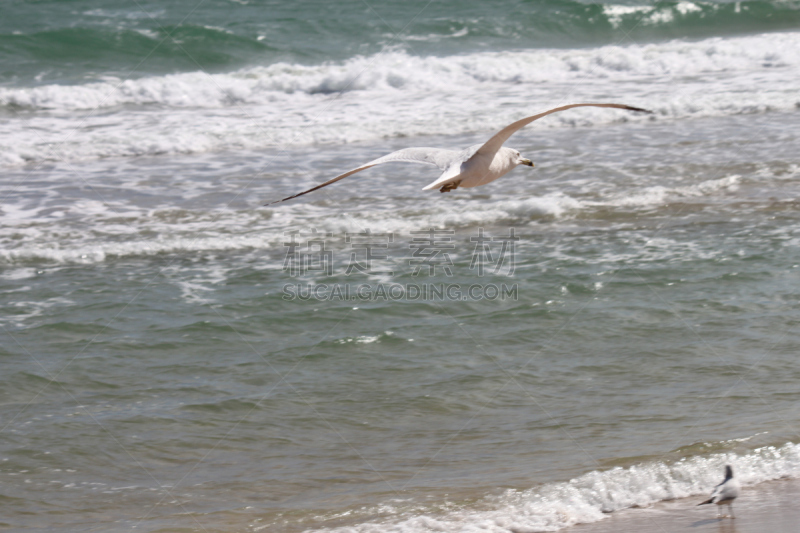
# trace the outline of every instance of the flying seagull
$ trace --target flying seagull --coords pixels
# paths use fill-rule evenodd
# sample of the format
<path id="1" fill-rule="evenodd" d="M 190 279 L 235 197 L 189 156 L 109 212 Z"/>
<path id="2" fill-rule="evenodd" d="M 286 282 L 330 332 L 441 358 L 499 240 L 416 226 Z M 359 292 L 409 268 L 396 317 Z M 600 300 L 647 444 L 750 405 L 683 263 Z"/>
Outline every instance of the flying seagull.
<path id="1" fill-rule="evenodd" d="M 732 502 L 740 495 L 740 487 L 739 483 L 734 477 L 732 467 L 728 464 L 725 468 L 725 477 L 724 481 L 715 487 L 710 499 L 697 505 L 714 504 L 720 505 L 727 504 L 730 512 L 730 518 L 735 518 L 732 509 Z"/>
<path id="2" fill-rule="evenodd" d="M 438 167 L 443 172 L 438 179 L 426 186 L 423 190 L 439 189 L 442 193 L 449 192 L 460 187 L 469 188 L 487 184 L 501 177 L 519 165 L 534 166 L 530 159 L 523 158 L 518 150 L 502 146 L 514 133 L 534 121 L 547 115 L 577 107 L 592 107 L 615 108 L 647 113 L 653 113 L 647 110 L 622 104 L 604 103 L 582 103 L 562 106 L 545 112 L 518 120 L 502 129 L 482 145 L 475 145 L 460 151 L 422 147 L 407 148 L 399 150 L 374 160 L 340 175 L 310 189 L 288 197 L 265 205 L 269 205 L 293 199 L 332 184 L 353 174 L 380 164 L 394 162 L 422 163 Z"/>

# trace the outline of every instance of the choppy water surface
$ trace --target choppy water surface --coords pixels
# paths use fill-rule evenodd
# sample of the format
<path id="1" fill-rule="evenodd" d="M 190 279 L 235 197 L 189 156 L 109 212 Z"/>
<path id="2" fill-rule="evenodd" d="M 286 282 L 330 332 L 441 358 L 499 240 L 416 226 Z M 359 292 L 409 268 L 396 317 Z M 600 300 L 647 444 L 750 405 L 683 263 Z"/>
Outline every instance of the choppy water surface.
<path id="1" fill-rule="evenodd" d="M 3 178 L 0 235 L 3 340 L 0 355 L 0 523 L 11 529 L 80 530 L 421 531 L 545 531 L 602 518 L 604 512 L 706 492 L 729 461 L 747 484 L 800 474 L 797 404 L 798 242 L 797 34 L 768 21 L 767 12 L 796 17 L 793 3 L 606 5 L 509 3 L 510 11 L 533 17 L 556 11 L 578 20 L 570 31 L 514 36 L 513 27 L 525 18 L 484 14 L 476 3 L 456 18 L 422 4 L 393 13 L 398 22 L 424 12 L 397 43 L 365 6 L 360 35 L 259 4 L 211 3 L 186 16 L 177 3 L 148 14 L 110 2 L 89 12 L 78 2 L 37 20 L 36 3 L 14 4 L 24 24 L 4 29 L 0 44 L 10 50 L 0 101 Z M 514 119 L 564 102 L 614 100 L 654 109 L 653 117 L 606 110 L 578 110 L 547 118 L 518 133 L 510 143 L 536 162 L 484 187 L 442 195 L 419 190 L 437 176 L 432 168 L 396 165 L 375 168 L 299 200 L 268 208 L 261 206 L 396 149 L 416 144 L 456 149 L 480 142 Z M 166 45 L 133 74 L 121 47 L 90 55 L 87 35 L 104 43 L 136 36 L 142 51 L 166 35 Z M 312 43 L 286 30 L 307 23 L 323 38 Z M 69 75 L 47 62 L 60 46 Z M 213 76 L 183 62 L 188 51 Z M 376 244 L 367 273 L 365 243 Z M 424 252 L 439 250 L 429 271 Z M 439 240 L 424 247 L 431 227 Z"/>

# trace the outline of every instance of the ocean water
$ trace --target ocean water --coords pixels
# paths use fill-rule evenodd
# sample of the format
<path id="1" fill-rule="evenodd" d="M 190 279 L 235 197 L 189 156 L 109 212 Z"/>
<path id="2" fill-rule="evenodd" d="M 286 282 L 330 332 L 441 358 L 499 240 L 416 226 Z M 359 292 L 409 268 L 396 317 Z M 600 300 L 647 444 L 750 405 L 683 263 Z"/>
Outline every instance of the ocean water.
<path id="1" fill-rule="evenodd" d="M 602 520 L 612 511 L 708 493 L 731 463 L 748 491 L 767 480 L 800 477 L 800 333 L 800 157 L 800 31 L 800 3 L 791 1 L 598 3 L 561 1 L 445 2 L 77 1 L 6 1 L 0 19 L 0 291 L 0 527 L 12 531 L 541 532 Z M 653 115 L 589 108 L 552 115 L 518 132 L 508 143 L 536 162 L 486 186 L 444 194 L 420 190 L 438 175 L 432 168 L 403 164 L 377 167 L 292 202 L 263 206 L 408 145 L 460 148 L 482 142 L 511 121 L 560 105 L 585 101 L 617 102 L 652 109 Z"/>

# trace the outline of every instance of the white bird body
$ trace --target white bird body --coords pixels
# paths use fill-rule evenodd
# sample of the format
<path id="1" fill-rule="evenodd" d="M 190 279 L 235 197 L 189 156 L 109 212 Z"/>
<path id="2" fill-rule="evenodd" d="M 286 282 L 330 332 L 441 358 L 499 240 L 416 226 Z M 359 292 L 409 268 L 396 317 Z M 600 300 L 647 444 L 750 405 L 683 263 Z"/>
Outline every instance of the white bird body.
<path id="1" fill-rule="evenodd" d="M 423 188 L 424 191 L 438 188 L 441 192 L 449 192 L 459 187 L 470 188 L 487 184 L 503 176 L 521 164 L 533 167 L 533 163 L 528 159 L 522 157 L 518 150 L 502 146 L 515 132 L 534 121 L 547 115 L 577 107 L 595 107 L 614 108 L 651 113 L 647 110 L 621 104 L 585 103 L 562 106 L 519 120 L 505 127 L 482 145 L 475 145 L 460 151 L 421 147 L 402 149 L 374 160 L 305 191 L 271 203 L 278 203 L 298 197 L 329 185 L 356 173 L 380 164 L 395 162 L 407 162 L 427 164 L 437 166 L 442 172 L 438 179 Z"/>
<path id="2" fill-rule="evenodd" d="M 716 486 L 710 498 L 697 505 L 713 504 L 720 505 L 727 504 L 731 513 L 731 518 L 734 518 L 732 508 L 732 502 L 739 496 L 741 489 L 739 482 L 734 477 L 732 467 L 728 465 L 726 468 L 726 477 L 720 484 Z"/>
<path id="3" fill-rule="evenodd" d="M 532 165 L 529 160 L 522 158 L 518 150 L 502 146 L 491 158 L 488 154 L 475 154 L 465 161 L 457 161 L 445 170 L 439 178 L 422 189 L 430 190 L 442 187 L 448 183 L 458 182 L 458 187 L 470 188 L 484 185 L 501 177 L 512 170 L 520 164 L 527 164 Z M 475 145 L 464 151 L 465 154 L 470 152 L 475 153 L 483 145 Z"/>

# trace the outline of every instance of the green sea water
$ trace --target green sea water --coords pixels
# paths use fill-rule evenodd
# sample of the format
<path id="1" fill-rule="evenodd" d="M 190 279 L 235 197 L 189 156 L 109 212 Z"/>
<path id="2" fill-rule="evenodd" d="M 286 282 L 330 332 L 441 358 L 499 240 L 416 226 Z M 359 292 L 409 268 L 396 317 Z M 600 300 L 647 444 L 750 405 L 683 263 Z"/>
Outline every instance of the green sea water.
<path id="1" fill-rule="evenodd" d="M 91 1 L 11 0 L 2 7 L 5 15 L 0 21 L 0 49 L 5 57 L 0 65 L 0 83 L 7 85 L 39 83 L 71 83 L 113 75 L 134 76 L 203 70 L 215 72 L 282 61 L 310 64 L 372 54 L 391 48 L 404 49 L 419 55 L 445 55 L 488 50 L 594 46 L 642 41 L 647 42 L 796 29 L 800 21 L 800 4 L 792 1 L 696 2 L 636 2 L 602 3 L 562 0 L 503 0 L 499 2 L 431 2 L 424 0 L 401 2 L 312 2 L 289 3 L 270 0 L 196 0 L 120 2 L 116 0 Z"/>

